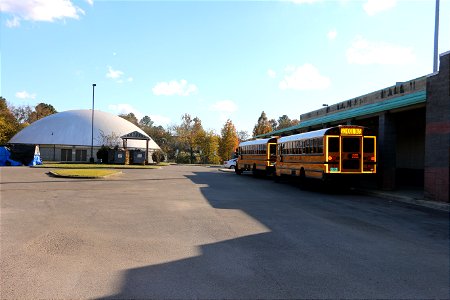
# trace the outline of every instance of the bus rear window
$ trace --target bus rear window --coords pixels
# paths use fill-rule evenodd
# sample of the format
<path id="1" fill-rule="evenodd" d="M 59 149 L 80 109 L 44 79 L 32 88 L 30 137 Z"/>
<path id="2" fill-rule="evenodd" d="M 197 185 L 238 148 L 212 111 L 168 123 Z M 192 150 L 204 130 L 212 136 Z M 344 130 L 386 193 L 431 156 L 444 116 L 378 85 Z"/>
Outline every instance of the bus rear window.
<path id="1" fill-rule="evenodd" d="M 270 154 L 271 156 L 275 156 L 276 154 L 276 144 L 271 144 L 269 145 L 270 149 Z"/>
<path id="2" fill-rule="evenodd" d="M 331 152 L 339 152 L 339 138 L 337 137 L 329 137 L 328 140 L 328 151 Z"/>
<path id="3" fill-rule="evenodd" d="M 360 150 L 360 138 L 358 137 L 343 137 L 342 140 L 343 148 L 343 152 L 359 152 Z"/>

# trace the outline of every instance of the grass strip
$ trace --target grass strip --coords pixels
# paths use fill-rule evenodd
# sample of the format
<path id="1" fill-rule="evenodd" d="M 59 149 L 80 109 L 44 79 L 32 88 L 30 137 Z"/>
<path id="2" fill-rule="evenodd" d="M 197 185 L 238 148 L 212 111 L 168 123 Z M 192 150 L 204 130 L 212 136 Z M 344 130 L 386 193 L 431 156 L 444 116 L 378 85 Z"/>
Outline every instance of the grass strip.
<path id="1" fill-rule="evenodd" d="M 82 178 L 100 178 L 116 174 L 121 173 L 120 171 L 107 169 L 60 169 L 50 172 L 50 173 L 55 176 L 61 177 Z"/>
<path id="2" fill-rule="evenodd" d="M 33 166 L 39 168 L 53 168 L 60 169 L 58 168 L 65 169 L 158 169 L 161 167 L 158 165 L 127 165 L 105 164 L 77 164 L 67 163 L 69 164 L 63 163 L 46 163 L 42 165 Z"/>

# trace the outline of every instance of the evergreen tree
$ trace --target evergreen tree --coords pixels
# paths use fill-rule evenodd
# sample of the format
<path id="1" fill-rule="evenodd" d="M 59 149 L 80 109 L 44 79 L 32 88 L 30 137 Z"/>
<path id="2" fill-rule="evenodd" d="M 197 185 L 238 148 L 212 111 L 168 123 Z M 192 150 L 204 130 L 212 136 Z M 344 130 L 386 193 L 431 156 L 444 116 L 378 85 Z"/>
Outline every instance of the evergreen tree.
<path id="1" fill-rule="evenodd" d="M 42 103 L 38 103 L 40 104 L 36 105 L 34 111 L 30 114 L 28 118 L 27 123 L 30 124 L 38 120 L 50 115 L 57 113 L 56 109 L 50 104 Z"/>
<path id="2" fill-rule="evenodd" d="M 282 115 L 284 116 L 279 117 L 278 122 L 277 130 L 283 129 L 292 126 L 292 124 L 291 119 L 286 115 Z"/>
<path id="3" fill-rule="evenodd" d="M 258 119 L 257 123 L 254 128 L 253 131 L 253 137 L 255 137 L 259 135 L 267 133 L 272 131 L 272 127 L 264 111 L 263 111 Z"/>
<path id="4" fill-rule="evenodd" d="M 118 116 L 132 123 L 137 126 L 139 125 L 138 122 L 137 118 L 134 114 L 134 113 L 131 112 L 127 114 L 121 114 Z"/>

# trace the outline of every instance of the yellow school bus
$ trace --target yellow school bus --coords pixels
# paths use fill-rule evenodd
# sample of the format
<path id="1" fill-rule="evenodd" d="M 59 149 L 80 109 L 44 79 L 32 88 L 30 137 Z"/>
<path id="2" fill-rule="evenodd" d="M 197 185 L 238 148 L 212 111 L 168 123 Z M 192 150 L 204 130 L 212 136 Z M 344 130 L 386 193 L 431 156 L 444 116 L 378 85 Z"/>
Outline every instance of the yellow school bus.
<path id="1" fill-rule="evenodd" d="M 376 137 L 370 129 L 360 126 L 341 126 L 329 128 L 283 137 L 278 139 L 277 146 L 277 157 L 274 176 L 276 180 L 281 176 L 296 176 L 301 179 L 306 178 L 311 178 L 324 179 L 335 177 L 343 177 L 349 174 L 375 174 L 377 165 L 376 146 L 377 144 Z"/>
<path id="2" fill-rule="evenodd" d="M 236 174 L 240 175 L 244 171 L 252 171 L 253 175 L 262 174 L 268 175 L 273 173 L 274 169 L 274 165 L 276 161 L 276 157 L 277 137 L 262 139 L 258 139 L 244 142 L 240 143 L 237 149 L 238 158 L 235 169 Z"/>

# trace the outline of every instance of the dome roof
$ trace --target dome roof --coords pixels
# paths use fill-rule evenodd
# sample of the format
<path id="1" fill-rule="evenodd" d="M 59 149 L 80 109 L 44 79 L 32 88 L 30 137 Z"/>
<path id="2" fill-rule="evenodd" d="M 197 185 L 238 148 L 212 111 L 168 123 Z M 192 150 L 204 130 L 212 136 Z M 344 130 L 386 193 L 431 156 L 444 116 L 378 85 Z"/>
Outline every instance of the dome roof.
<path id="1" fill-rule="evenodd" d="M 61 145 L 80 146 L 91 146 L 92 110 L 71 110 L 50 115 L 31 124 L 16 134 L 9 142 L 13 144 Z M 93 146 L 101 146 L 107 143 L 107 138 L 115 137 L 116 138 L 127 134 L 136 131 L 150 138 L 143 130 L 130 122 L 118 116 L 108 113 L 96 110 L 94 111 Z M 146 140 L 131 140 L 130 138 L 127 142 L 127 148 L 146 148 Z M 149 149 L 160 149 L 158 145 L 151 139 L 149 140 Z M 120 142 L 119 146 L 122 146 L 122 139 L 118 138 Z"/>

